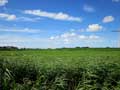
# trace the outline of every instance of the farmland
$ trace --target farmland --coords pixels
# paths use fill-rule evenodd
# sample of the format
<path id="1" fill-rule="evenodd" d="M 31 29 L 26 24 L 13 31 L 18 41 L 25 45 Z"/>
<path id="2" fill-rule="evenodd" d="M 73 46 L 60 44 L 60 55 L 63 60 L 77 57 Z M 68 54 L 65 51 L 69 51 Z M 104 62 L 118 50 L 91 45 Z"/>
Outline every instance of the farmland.
<path id="1" fill-rule="evenodd" d="M 72 49 L 49 49 L 43 50 L 45 49 L 37 50 L 29 50 L 1 50 L 0 53 L 0 88 L 3 90 L 120 90 L 120 49 L 116 48 L 74 48 Z"/>

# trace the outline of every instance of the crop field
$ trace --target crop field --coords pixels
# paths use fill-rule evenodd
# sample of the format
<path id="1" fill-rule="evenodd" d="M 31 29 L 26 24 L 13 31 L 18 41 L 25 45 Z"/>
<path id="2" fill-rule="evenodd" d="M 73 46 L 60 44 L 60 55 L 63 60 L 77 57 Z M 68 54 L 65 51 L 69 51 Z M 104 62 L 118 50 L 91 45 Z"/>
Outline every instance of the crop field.
<path id="1" fill-rule="evenodd" d="M 120 90 L 120 49 L 116 48 L 75 48 L 71 49 L 48 49 L 42 50 L 44 49 L 38 50 L 9 50 L 1 50 L 0 53 L 0 90 Z"/>

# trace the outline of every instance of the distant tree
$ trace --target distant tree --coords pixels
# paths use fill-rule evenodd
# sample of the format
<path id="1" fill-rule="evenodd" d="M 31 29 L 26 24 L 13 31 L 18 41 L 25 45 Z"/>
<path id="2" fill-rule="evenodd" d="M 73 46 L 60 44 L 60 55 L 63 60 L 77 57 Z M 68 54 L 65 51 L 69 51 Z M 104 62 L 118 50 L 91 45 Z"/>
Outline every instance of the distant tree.
<path id="1" fill-rule="evenodd" d="M 82 48 L 80 47 L 74 47 L 77 48 Z"/>
<path id="2" fill-rule="evenodd" d="M 10 46 L 2 46 L 1 48 L 0 46 L 0 50 L 18 50 L 18 47 Z"/>
<path id="3" fill-rule="evenodd" d="M 91 48 L 89 47 L 81 47 L 84 48 Z"/>

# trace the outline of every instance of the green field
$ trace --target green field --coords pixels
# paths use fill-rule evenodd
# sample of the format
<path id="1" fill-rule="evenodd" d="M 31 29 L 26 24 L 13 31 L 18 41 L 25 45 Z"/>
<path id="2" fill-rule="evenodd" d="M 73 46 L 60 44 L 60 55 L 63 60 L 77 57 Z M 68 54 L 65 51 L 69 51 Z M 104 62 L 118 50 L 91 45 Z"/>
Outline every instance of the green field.
<path id="1" fill-rule="evenodd" d="M 87 48 L 80 49 L 82 48 L 78 48 L 74 49 L 60 49 L 32 50 L 10 50 L 12 51 L 2 50 L 0 52 L 0 88 L 3 90 L 120 90 L 120 49 L 116 48 L 110 49 L 112 48 L 101 49 L 91 48 L 85 49 Z"/>

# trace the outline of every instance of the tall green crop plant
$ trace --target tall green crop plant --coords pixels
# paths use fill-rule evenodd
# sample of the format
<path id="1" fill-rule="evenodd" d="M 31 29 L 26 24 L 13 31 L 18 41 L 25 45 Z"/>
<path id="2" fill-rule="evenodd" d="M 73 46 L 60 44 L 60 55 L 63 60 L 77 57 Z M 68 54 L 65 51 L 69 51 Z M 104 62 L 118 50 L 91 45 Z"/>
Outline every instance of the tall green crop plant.
<path id="1" fill-rule="evenodd" d="M 3 86 L 2 88 L 3 77 L 2 77 L 4 73 L 3 63 L 4 61 L 2 58 L 0 61 L 0 89 L 2 90 Z"/>

